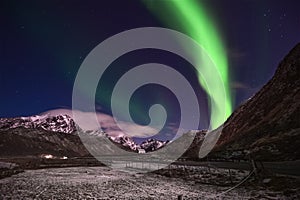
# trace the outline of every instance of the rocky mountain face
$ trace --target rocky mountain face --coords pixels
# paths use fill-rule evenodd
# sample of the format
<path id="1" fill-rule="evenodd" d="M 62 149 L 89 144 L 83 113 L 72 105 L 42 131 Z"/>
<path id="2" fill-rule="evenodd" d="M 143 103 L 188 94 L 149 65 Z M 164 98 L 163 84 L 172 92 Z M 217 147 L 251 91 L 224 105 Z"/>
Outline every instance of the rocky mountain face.
<path id="1" fill-rule="evenodd" d="M 225 123 L 220 137 L 216 146 L 210 156 L 240 157 L 241 158 L 250 157 L 262 160 L 293 160 L 300 159 L 300 106 L 300 43 L 289 52 L 289 53 L 279 65 L 272 79 L 258 92 L 250 99 L 238 108 L 234 112 Z"/>
<path id="2" fill-rule="evenodd" d="M 7 118 L 0 118 L 0 130 L 4 130 L 21 127 L 29 129 L 41 129 L 49 131 L 67 133 L 73 133 L 76 131 L 76 127 L 75 123 L 71 117 L 67 115 L 60 115 L 54 116 L 42 115 L 40 116 L 36 115 L 34 116 L 27 117 Z"/>
<path id="3" fill-rule="evenodd" d="M 149 139 L 143 142 L 139 145 L 141 149 L 143 149 L 147 152 L 155 151 L 156 150 L 161 148 L 167 144 L 169 142 L 167 141 L 162 141 L 154 139 Z"/>
<path id="4" fill-rule="evenodd" d="M 193 130 L 191 131 L 190 131 L 186 134 L 193 134 L 194 138 L 193 142 L 192 143 L 185 153 L 182 156 L 182 158 L 186 158 L 194 160 L 196 160 L 198 159 L 198 155 L 200 150 L 200 148 L 204 140 L 205 136 L 207 132 L 207 130 Z"/>
<path id="5" fill-rule="evenodd" d="M 133 139 L 124 135 L 124 136 L 115 137 L 109 136 L 108 136 L 111 141 L 117 144 L 118 144 L 125 149 L 136 151 L 139 147 L 139 145 L 135 143 Z"/>

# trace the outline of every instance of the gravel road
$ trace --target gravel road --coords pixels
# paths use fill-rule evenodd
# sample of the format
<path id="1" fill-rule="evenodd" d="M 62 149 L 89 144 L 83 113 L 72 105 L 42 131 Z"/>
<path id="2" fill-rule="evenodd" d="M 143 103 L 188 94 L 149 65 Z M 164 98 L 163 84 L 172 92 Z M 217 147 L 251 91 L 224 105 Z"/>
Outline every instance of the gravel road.
<path id="1" fill-rule="evenodd" d="M 264 199 L 288 199 L 283 194 L 264 190 L 254 190 L 243 187 L 239 187 L 219 197 L 214 196 L 226 190 L 231 187 L 226 187 L 202 184 L 198 182 L 191 176 L 191 179 L 171 178 L 152 173 L 144 174 L 132 174 L 113 170 L 106 167 L 74 167 L 72 168 L 57 168 L 33 170 L 28 170 L 23 173 L 18 174 L 0 180 L 0 199 L 177 199 L 178 195 L 182 195 L 184 199 Z"/>

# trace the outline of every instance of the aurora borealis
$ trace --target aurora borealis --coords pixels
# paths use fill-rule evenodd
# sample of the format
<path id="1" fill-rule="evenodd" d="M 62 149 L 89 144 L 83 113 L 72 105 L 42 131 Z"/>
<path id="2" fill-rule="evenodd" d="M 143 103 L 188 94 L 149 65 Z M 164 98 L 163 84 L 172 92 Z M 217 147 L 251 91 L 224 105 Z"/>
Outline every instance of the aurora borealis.
<path id="1" fill-rule="evenodd" d="M 269 80 L 283 56 L 299 41 L 300 29 L 300 20 L 298 8 L 299 2 L 295 0 L 283 1 L 214 0 L 158 1 L 145 0 L 141 1 L 58 1 L 25 1 L 3 0 L 1 4 L 2 25 L 0 34 L 1 38 L 0 81 L 1 96 L 0 117 L 9 117 L 33 115 L 57 108 L 72 108 L 72 89 L 76 74 L 84 59 L 93 48 L 112 35 L 131 29 L 143 27 L 162 27 L 176 30 L 189 36 L 199 43 L 215 63 L 223 80 L 227 99 L 225 103 L 226 116 L 220 116 L 217 111 L 210 111 L 210 103 L 221 104 L 218 90 L 223 88 L 207 88 L 203 79 L 188 62 L 168 52 L 149 49 L 141 51 L 134 51 L 122 56 L 112 63 L 102 79 L 98 89 L 96 98 L 98 111 L 111 116 L 110 100 L 111 94 L 115 84 L 120 77 L 135 66 L 147 63 L 160 63 L 174 68 L 188 79 L 196 93 L 201 111 L 201 119 L 199 123 L 199 129 L 206 129 L 211 120 L 213 129 L 221 124 L 230 114 L 237 107 L 249 98 Z M 180 115 L 179 105 L 173 93 L 166 88 L 152 84 L 140 88 L 133 94 L 129 106 L 132 117 L 137 124 L 145 125 L 149 123 L 148 111 L 152 104 L 161 104 L 165 106 L 168 116 L 166 127 L 156 138 L 165 140 L 172 139 L 172 130 L 176 129 Z M 209 68 L 205 68 L 205 77 L 213 83 L 216 74 L 210 73 Z M 202 59 L 195 51 L 192 56 L 196 59 Z M 82 101 L 86 99 L 84 88 L 82 94 Z M 119 102 L 124 102 L 120 97 Z M 184 50 L 185 45 L 181 44 Z"/>
<path id="2" fill-rule="evenodd" d="M 226 51 L 217 28 L 205 11 L 205 8 L 201 5 L 201 1 L 198 2 L 193 0 L 187 1 L 173 0 L 166 3 L 167 8 L 171 15 L 167 15 L 161 10 L 154 10 L 159 7 L 150 7 L 154 13 L 158 15 L 162 20 L 168 24 L 176 23 L 180 23 L 180 30 L 186 33 L 202 46 L 215 64 L 223 81 L 224 88 L 220 88 L 216 86 L 212 88 L 208 88 L 202 76 L 198 72 L 198 78 L 201 85 L 210 97 L 212 102 L 216 104 L 219 109 L 211 112 L 211 122 L 212 128 L 216 128 L 221 125 L 224 121 L 232 112 L 232 105 L 230 87 L 230 83 L 228 71 L 228 65 Z M 212 73 L 211 66 L 204 64 L 204 65 L 195 67 L 202 67 L 207 80 L 214 80 L 216 75 Z M 226 103 L 222 102 L 223 100 L 221 90 L 225 89 L 226 97 Z M 201 59 L 201 52 L 195 52 L 194 59 Z M 221 116 L 221 107 L 225 105 L 225 116 Z"/>

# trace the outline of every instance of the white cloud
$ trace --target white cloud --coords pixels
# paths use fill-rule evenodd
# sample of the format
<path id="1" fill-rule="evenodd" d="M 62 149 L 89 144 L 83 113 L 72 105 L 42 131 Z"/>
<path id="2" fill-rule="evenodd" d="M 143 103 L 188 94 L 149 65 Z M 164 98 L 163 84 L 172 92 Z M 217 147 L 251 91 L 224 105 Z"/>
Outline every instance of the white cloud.
<path id="1" fill-rule="evenodd" d="M 152 127 L 140 125 L 122 121 L 118 121 L 119 127 L 116 123 L 113 117 L 107 114 L 102 113 L 98 112 L 96 114 L 97 119 L 99 123 L 96 123 L 95 120 L 91 120 L 94 116 L 95 118 L 95 113 L 78 111 L 78 110 L 73 111 L 69 109 L 53 109 L 55 110 L 50 110 L 43 113 L 41 114 L 45 114 L 54 115 L 64 114 L 68 115 L 74 119 L 74 115 L 76 115 L 76 120 L 77 118 L 80 123 L 80 127 L 84 130 L 98 130 L 99 128 L 99 124 L 100 124 L 101 128 L 108 134 L 115 137 L 117 136 L 126 135 L 132 137 L 138 137 L 143 138 L 152 136 L 158 133 L 160 131 Z M 125 129 L 124 131 L 120 129 L 121 126 L 124 130 Z"/>

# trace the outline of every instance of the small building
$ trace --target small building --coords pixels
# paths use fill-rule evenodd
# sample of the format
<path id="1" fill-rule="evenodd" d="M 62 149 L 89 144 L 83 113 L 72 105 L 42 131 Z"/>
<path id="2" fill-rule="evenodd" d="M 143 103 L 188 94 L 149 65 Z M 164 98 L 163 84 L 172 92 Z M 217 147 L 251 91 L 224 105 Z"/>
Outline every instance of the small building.
<path id="1" fill-rule="evenodd" d="M 42 158 L 48 159 L 52 159 L 55 157 L 53 155 L 49 154 L 43 154 L 39 156 Z"/>
<path id="2" fill-rule="evenodd" d="M 138 150 L 138 154 L 139 153 L 141 154 L 146 153 L 145 149 L 143 149 L 139 148 Z"/>

